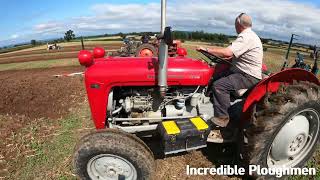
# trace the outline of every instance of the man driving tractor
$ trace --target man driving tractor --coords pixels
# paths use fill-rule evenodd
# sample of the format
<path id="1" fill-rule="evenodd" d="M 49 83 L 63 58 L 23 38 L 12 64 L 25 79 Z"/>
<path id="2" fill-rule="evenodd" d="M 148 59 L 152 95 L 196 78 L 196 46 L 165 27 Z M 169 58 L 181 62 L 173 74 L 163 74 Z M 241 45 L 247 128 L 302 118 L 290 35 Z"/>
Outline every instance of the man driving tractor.
<path id="1" fill-rule="evenodd" d="M 237 38 L 231 45 L 226 48 L 210 48 L 198 47 L 197 50 L 201 50 L 206 51 L 219 57 L 232 61 L 233 66 L 228 70 L 224 72 L 219 74 L 219 77 L 213 77 L 213 88 L 212 86 L 213 93 L 214 113 L 214 117 L 212 120 L 213 126 L 222 127 L 227 127 L 229 120 L 228 109 L 230 106 L 230 93 L 233 92 L 244 89 L 249 89 L 259 82 L 262 78 L 262 70 L 263 49 L 261 41 L 259 37 L 251 30 L 252 24 L 252 20 L 250 16 L 242 12 L 235 20 L 235 29 L 238 34 Z"/>

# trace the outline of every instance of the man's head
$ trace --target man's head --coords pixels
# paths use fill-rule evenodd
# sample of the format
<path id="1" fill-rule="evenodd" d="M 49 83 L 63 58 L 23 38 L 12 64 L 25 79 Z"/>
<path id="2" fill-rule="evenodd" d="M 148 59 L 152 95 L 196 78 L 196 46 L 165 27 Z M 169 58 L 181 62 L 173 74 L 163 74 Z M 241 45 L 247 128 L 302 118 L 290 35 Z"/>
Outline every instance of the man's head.
<path id="1" fill-rule="evenodd" d="M 252 26 L 252 20 L 250 16 L 244 13 L 242 13 L 238 16 L 237 17 L 235 21 L 235 28 L 238 34 L 239 34 L 244 30 L 248 28 L 251 28 Z"/>

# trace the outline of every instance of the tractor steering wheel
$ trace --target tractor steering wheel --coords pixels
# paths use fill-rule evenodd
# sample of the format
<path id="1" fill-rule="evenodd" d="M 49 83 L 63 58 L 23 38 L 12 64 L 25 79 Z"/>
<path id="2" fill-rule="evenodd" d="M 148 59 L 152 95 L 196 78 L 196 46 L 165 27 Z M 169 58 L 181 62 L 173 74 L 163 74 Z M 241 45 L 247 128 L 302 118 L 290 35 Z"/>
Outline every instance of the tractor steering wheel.
<path id="1" fill-rule="evenodd" d="M 229 61 L 219 57 L 215 55 L 204 50 L 201 49 L 197 51 L 199 52 L 205 56 L 213 62 L 219 64 L 227 64 L 233 66 L 233 64 Z"/>

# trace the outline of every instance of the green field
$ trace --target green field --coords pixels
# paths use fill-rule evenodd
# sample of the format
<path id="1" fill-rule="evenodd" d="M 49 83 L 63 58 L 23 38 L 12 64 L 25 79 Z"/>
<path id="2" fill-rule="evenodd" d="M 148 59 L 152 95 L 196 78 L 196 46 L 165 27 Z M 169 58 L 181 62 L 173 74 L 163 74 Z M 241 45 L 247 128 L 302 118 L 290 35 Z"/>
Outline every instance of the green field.
<path id="1" fill-rule="evenodd" d="M 0 71 L 15 70 L 31 69 L 42 68 L 62 67 L 65 66 L 79 66 L 79 64 L 78 59 L 56 59 L 52 60 L 36 61 L 26 62 L 16 63 L 0 64 Z"/>

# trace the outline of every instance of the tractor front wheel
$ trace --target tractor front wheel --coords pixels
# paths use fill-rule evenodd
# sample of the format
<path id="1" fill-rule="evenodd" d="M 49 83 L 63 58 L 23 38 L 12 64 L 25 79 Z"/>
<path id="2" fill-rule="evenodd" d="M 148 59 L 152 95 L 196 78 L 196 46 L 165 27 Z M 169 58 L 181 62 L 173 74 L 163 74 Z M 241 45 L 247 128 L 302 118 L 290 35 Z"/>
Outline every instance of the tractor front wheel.
<path id="1" fill-rule="evenodd" d="M 154 45 L 147 43 L 145 43 L 141 45 L 137 48 L 136 55 L 136 57 L 154 57 L 158 56 L 158 53 L 156 47 Z"/>
<path id="2" fill-rule="evenodd" d="M 314 84 L 306 82 L 302 82 L 281 87 L 279 91 L 266 97 L 264 109 L 256 113 L 256 117 L 253 122 L 253 126 L 247 129 L 246 133 L 248 137 L 248 155 L 249 164 L 260 165 L 261 167 L 276 168 L 287 167 L 285 168 L 302 167 L 311 158 L 317 147 L 320 135 L 319 131 L 320 127 L 320 107 L 319 100 L 320 91 L 318 86 Z"/>
<path id="3" fill-rule="evenodd" d="M 152 153 L 145 143 L 135 136 L 130 134 L 114 130 L 108 129 L 109 130 L 100 131 L 90 134 L 82 138 L 75 149 L 73 165 L 74 163 L 75 170 L 80 179 L 87 180 L 99 180 L 126 179 L 130 180 L 151 179 L 154 168 L 154 158 Z"/>

